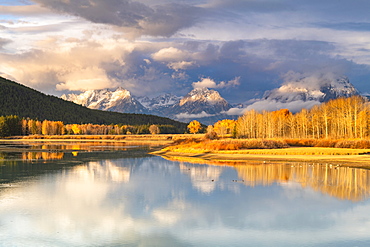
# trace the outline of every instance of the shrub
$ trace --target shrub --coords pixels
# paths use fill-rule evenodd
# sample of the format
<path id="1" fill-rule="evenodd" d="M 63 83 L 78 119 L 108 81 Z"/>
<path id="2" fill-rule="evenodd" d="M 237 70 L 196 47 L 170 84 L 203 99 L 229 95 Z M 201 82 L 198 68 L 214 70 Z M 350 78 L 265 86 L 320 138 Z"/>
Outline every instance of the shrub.
<path id="1" fill-rule="evenodd" d="M 219 138 L 216 132 L 215 131 L 211 131 L 207 133 L 206 133 L 204 138 L 207 140 L 215 140 L 219 139 Z"/>
<path id="2" fill-rule="evenodd" d="M 335 147 L 336 143 L 337 145 L 337 140 L 331 139 L 319 139 L 314 146 L 315 147 Z"/>
<path id="3" fill-rule="evenodd" d="M 318 140 L 314 139 L 286 139 L 284 140 L 289 146 L 296 147 L 314 147 Z"/>
<path id="4" fill-rule="evenodd" d="M 335 146 L 337 148 L 343 148 L 360 149 L 366 149 L 370 148 L 370 140 L 340 140 L 342 141 L 338 141 Z"/>

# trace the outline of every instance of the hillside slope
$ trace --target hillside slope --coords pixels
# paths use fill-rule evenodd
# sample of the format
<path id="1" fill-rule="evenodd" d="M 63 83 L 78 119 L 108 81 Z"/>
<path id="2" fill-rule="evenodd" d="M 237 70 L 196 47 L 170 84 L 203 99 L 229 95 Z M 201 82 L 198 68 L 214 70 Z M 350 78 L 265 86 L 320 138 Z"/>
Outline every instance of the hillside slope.
<path id="1" fill-rule="evenodd" d="M 0 77 L 0 116 L 12 115 L 16 115 L 20 117 L 42 120 L 46 119 L 56 121 L 62 121 L 65 123 L 82 123 L 105 124 L 117 124 L 138 125 L 149 124 L 172 125 L 182 131 L 186 129 L 186 124 L 166 118 L 152 115 L 109 112 L 89 109 L 71 102 L 63 100 L 57 97 L 47 95 L 15 82 Z"/>

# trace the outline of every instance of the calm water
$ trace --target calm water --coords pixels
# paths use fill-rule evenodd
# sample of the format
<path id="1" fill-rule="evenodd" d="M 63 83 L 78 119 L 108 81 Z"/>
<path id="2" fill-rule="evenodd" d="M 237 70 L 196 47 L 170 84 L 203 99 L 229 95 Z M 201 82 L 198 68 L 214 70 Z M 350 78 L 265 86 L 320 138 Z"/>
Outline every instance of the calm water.
<path id="1" fill-rule="evenodd" d="M 62 146 L 55 148 L 56 153 L 35 151 L 19 153 L 3 153 L 0 160 L 0 246 L 370 246 L 370 174 L 367 170 L 342 167 L 328 164 L 281 163 L 273 164 L 248 163 L 236 166 L 218 164 L 199 164 L 166 160 L 160 157 L 149 156 L 133 147 L 101 147 L 92 149 L 73 149 Z"/>

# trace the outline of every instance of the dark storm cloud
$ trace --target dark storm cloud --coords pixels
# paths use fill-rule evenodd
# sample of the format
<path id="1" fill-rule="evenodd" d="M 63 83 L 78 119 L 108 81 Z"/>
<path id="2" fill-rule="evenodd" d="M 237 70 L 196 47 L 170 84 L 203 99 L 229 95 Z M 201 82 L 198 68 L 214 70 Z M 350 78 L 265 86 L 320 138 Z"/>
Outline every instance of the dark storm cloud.
<path id="1" fill-rule="evenodd" d="M 301 73 L 316 73 L 318 71 L 340 75 L 346 74 L 356 68 L 360 71 L 367 71 L 363 66 L 335 55 L 335 45 L 328 42 L 308 41 L 286 40 L 249 40 L 247 41 L 238 41 L 226 42 L 219 48 L 217 59 L 211 60 L 208 64 L 198 68 L 198 72 L 207 71 L 207 76 L 224 80 L 228 80 L 232 76 L 236 76 L 240 77 L 240 85 L 237 90 L 229 91 L 225 90 L 223 93 L 228 99 L 236 98 L 240 101 L 244 95 L 245 99 L 250 99 L 255 94 L 260 95 L 269 88 L 277 88 L 283 81 L 282 75 L 290 71 L 295 71 Z"/>
<path id="2" fill-rule="evenodd" d="M 148 35 L 155 36 L 170 36 L 182 29 L 193 25 L 203 10 L 200 8 L 184 4 L 170 3 L 153 6 L 149 6 L 142 3 L 126 0 L 72 0 L 35 0 L 35 2 L 40 3 L 44 6 L 55 10 L 61 12 L 81 17 L 95 23 L 100 23 L 113 25 L 117 27 L 124 28 L 125 32 L 132 36 Z"/>
<path id="3" fill-rule="evenodd" d="M 320 70 L 323 73 L 345 74 L 351 69 L 361 67 L 357 64 L 335 55 L 336 47 L 334 43 L 318 41 L 280 40 L 272 40 L 262 39 L 260 40 L 243 40 L 223 42 L 199 41 L 194 41 L 178 44 L 174 47 L 162 49 L 151 56 L 152 62 L 149 66 L 154 67 L 159 71 L 166 71 L 166 74 L 171 73 L 182 73 L 186 75 L 182 78 L 173 76 L 173 80 L 187 90 L 191 90 L 193 82 L 197 82 L 204 78 L 211 78 L 216 84 L 229 81 L 237 77 L 240 78 L 238 85 L 234 88 L 227 87 L 218 89 L 222 94 L 226 98 L 232 102 L 245 101 L 254 97 L 261 97 L 264 91 L 273 88 L 279 87 L 284 80 L 282 76 L 290 71 L 295 71 L 301 73 L 315 73 Z M 170 65 L 181 61 L 195 65 L 182 69 L 180 66 L 175 72 Z M 167 64 L 167 68 L 163 66 Z"/>

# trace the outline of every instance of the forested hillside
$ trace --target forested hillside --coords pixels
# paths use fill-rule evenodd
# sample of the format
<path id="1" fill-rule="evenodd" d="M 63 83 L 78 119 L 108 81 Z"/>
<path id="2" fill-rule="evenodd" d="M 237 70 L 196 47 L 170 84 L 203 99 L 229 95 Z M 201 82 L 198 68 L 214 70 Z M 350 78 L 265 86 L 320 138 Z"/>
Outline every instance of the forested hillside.
<path id="1" fill-rule="evenodd" d="M 65 101 L 54 96 L 47 95 L 12 81 L 0 77 L 0 116 L 16 115 L 22 118 L 26 118 L 42 120 L 62 121 L 66 123 L 116 124 L 135 125 L 155 124 L 164 125 L 173 125 L 181 132 L 185 132 L 187 124 L 176 121 L 166 118 L 152 115 L 138 114 L 130 114 L 102 111 L 89 109 L 71 102 Z"/>

